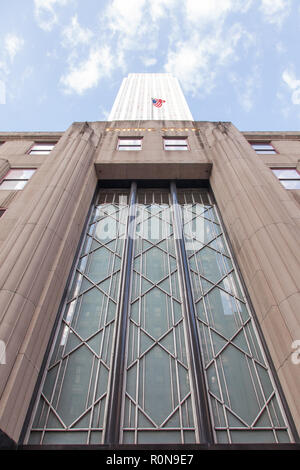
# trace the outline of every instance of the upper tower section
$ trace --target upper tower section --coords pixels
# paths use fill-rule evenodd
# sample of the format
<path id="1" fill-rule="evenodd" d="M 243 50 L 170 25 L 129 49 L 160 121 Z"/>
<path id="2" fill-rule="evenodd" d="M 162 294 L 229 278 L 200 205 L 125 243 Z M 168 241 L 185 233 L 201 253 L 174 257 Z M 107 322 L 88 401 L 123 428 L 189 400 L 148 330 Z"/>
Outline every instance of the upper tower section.
<path id="1" fill-rule="evenodd" d="M 125 120 L 170 120 L 193 121 L 193 118 L 177 79 L 168 73 L 133 73 L 124 78 L 116 98 L 109 116 L 108 121 Z"/>

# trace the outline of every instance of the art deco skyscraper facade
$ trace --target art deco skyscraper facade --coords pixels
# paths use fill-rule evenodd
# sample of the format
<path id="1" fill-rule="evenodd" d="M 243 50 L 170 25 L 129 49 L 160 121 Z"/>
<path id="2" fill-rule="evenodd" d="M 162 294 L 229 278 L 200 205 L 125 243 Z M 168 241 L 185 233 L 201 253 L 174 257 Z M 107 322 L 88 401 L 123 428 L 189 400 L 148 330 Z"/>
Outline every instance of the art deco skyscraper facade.
<path id="1" fill-rule="evenodd" d="M 124 81 L 108 122 L 76 122 L 62 133 L 0 133 L 0 445 L 24 448 L 79 445 L 85 448 L 119 448 L 124 445 L 136 449 L 143 445 L 198 449 L 234 448 L 237 444 L 253 450 L 263 444 L 271 448 L 299 448 L 300 412 L 299 406 L 300 212 L 300 132 L 241 132 L 230 122 L 193 121 L 176 81 L 171 75 L 133 74 Z M 152 104 L 151 98 L 166 100 L 158 109 Z"/>
<path id="2" fill-rule="evenodd" d="M 186 101 L 178 81 L 172 74 L 168 73 L 154 74 L 156 73 L 133 73 L 124 78 L 120 88 L 108 119 L 109 121 L 122 120 L 169 120 L 192 121 L 193 119 Z M 160 108 L 153 106 L 152 99 L 160 99 L 165 101 Z"/>

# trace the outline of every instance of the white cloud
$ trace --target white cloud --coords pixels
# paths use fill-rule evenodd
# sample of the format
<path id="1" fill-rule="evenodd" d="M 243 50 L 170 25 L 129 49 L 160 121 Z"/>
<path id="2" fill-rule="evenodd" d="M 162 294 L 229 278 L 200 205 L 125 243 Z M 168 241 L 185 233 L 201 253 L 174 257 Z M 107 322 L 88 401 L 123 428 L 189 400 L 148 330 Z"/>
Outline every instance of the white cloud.
<path id="1" fill-rule="evenodd" d="M 93 36 L 93 32 L 88 28 L 84 28 L 79 25 L 77 14 L 71 18 L 71 23 L 63 29 L 62 33 L 63 37 L 63 44 L 66 48 L 68 46 L 75 47 L 80 44 L 89 44 Z"/>
<path id="2" fill-rule="evenodd" d="M 260 9 L 266 21 L 270 23 L 275 24 L 280 27 L 285 19 L 290 13 L 291 4 L 290 0 L 261 0 Z"/>
<path id="3" fill-rule="evenodd" d="M 294 72 L 287 70 L 285 70 L 282 75 L 282 77 L 284 81 L 292 90 L 296 89 L 300 87 L 300 80 L 296 79 Z"/>
<path id="4" fill-rule="evenodd" d="M 190 0 L 186 0 L 185 4 L 186 10 L 187 20 L 196 23 L 201 24 L 211 22 L 216 22 L 227 13 L 232 9 L 234 1 L 230 0 L 212 0 L 208 1 Z"/>
<path id="5" fill-rule="evenodd" d="M 34 0 L 35 10 L 34 8 L 35 17 L 39 25 L 43 30 L 47 31 L 51 31 L 53 27 L 58 21 L 57 10 L 57 6 L 65 6 L 70 0 Z"/>
<path id="6" fill-rule="evenodd" d="M 13 61 L 16 55 L 22 48 L 24 44 L 24 39 L 19 36 L 13 33 L 8 33 L 4 38 L 4 48 L 8 55 L 11 62 Z"/>
<path id="7" fill-rule="evenodd" d="M 240 22 L 232 21 L 230 17 L 233 13 L 245 14 L 252 4 L 252 0 L 212 0 L 208 1 L 186 0 L 182 5 L 182 27 L 176 27 L 177 39 L 172 30 L 169 49 L 164 69 L 178 77 L 185 91 L 195 94 L 205 95 L 212 91 L 221 72 L 227 69 L 242 58 L 242 54 L 254 43 L 254 37 Z"/>
<path id="8" fill-rule="evenodd" d="M 20 52 L 24 45 L 24 39 L 16 34 L 14 33 L 7 33 L 4 37 L 2 41 L 0 53 L 2 59 L 0 62 L 0 104 L 5 104 L 8 87 L 8 78 L 11 73 L 11 68 L 13 64 L 16 55 Z M 19 83 L 24 79 L 19 76 Z"/>
<path id="9" fill-rule="evenodd" d="M 92 49 L 89 54 L 89 57 L 78 65 L 72 65 L 69 72 L 61 78 L 61 82 L 64 87 L 64 91 L 67 93 L 75 92 L 79 94 L 83 94 L 87 90 L 98 85 L 101 78 L 105 76 L 109 76 L 113 68 L 113 63 L 112 56 L 108 47 L 105 46 L 97 49 Z"/>
<path id="10" fill-rule="evenodd" d="M 285 70 L 282 75 L 282 79 L 286 84 L 292 91 L 291 99 L 292 103 L 296 105 L 300 104 L 300 80 L 296 78 L 294 72 L 289 70 Z"/>
<path id="11" fill-rule="evenodd" d="M 211 0 L 207 1 L 191 0 L 186 0 L 184 3 L 185 7 L 187 20 L 200 26 L 206 26 L 212 23 L 216 23 L 220 24 L 226 17 L 229 13 L 237 11 L 244 13 L 249 9 L 252 3 L 252 0 Z"/>
<path id="12" fill-rule="evenodd" d="M 109 4 L 104 14 L 105 23 L 109 30 L 113 33 L 119 33 L 127 37 L 135 37 L 135 35 L 141 33 L 142 21 L 144 9 L 146 2 L 145 0 L 112 0 Z"/>
<path id="13" fill-rule="evenodd" d="M 157 21 L 167 15 L 171 13 L 171 9 L 175 7 L 177 2 L 177 0 L 150 0 L 149 5 L 150 13 L 152 21 Z"/>
<path id="14" fill-rule="evenodd" d="M 156 64 L 157 63 L 157 59 L 153 57 L 142 57 L 141 59 L 142 61 L 146 67 L 150 67 Z"/>
<path id="15" fill-rule="evenodd" d="M 246 112 L 250 112 L 254 105 L 255 101 L 255 97 L 258 90 L 262 85 L 261 74 L 258 66 L 254 64 L 249 75 L 244 77 L 239 76 L 235 73 L 229 73 L 229 79 L 235 90 L 237 97 L 238 101 L 242 107 Z"/>
<path id="16" fill-rule="evenodd" d="M 138 58 L 143 67 L 149 67 L 163 63 L 162 69 L 178 77 L 186 91 L 197 92 L 200 87 L 200 92 L 208 93 L 214 88 L 220 70 L 238 60 L 241 54 L 240 49 L 245 50 L 251 36 L 240 23 L 232 23 L 228 26 L 226 20 L 230 13 L 245 13 L 254 0 L 211 0 L 206 2 L 197 0 L 153 0 L 149 3 L 144 0 L 109 0 L 99 15 L 98 34 L 80 24 L 80 17 L 75 14 L 68 25 L 62 30 L 62 46 L 69 48 L 67 60 L 68 69 L 61 79 L 66 91 L 82 94 L 86 90 L 98 84 L 102 77 L 107 77 L 114 70 L 118 69 L 124 73 L 128 72 L 134 59 Z M 105 64 L 99 64 L 99 51 L 108 50 L 108 45 L 112 55 L 107 57 Z M 46 0 L 50 8 L 56 2 L 65 2 L 69 0 Z"/>
<path id="17" fill-rule="evenodd" d="M 177 43 L 174 49 L 169 52 L 165 70 L 172 73 L 177 76 L 185 90 L 196 94 L 197 90 L 202 94 L 208 94 L 214 87 L 217 74 L 221 68 L 238 60 L 237 47 L 243 36 L 247 35 L 243 28 L 239 24 L 235 24 L 224 33 L 221 27 L 206 35 L 202 36 L 194 30 L 193 36 L 186 40 Z"/>

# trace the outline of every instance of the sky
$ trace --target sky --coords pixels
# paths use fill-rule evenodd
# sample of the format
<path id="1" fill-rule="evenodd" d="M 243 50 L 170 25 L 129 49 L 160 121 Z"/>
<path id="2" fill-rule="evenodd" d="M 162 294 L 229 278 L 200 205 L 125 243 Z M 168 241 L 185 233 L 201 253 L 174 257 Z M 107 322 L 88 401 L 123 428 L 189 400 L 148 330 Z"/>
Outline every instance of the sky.
<path id="1" fill-rule="evenodd" d="M 38 0 L 0 0 L 0 132 L 64 131 L 75 121 L 106 121 L 123 78 L 130 73 L 171 73 L 178 78 L 195 121 L 231 121 L 240 131 L 300 131 L 300 0 Z"/>

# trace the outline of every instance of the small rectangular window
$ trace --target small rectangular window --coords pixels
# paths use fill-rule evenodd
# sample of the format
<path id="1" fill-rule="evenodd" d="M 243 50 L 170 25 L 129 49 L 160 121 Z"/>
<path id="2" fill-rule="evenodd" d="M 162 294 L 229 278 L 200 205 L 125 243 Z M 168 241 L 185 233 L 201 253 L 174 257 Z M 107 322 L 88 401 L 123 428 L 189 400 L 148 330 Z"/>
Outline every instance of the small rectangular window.
<path id="1" fill-rule="evenodd" d="M 8 172 L 3 179 L 0 184 L 0 190 L 22 190 L 25 186 L 36 170 L 36 169 L 15 168 L 11 168 Z"/>
<path id="2" fill-rule="evenodd" d="M 174 138 L 164 138 L 164 149 L 167 150 L 188 150 L 188 146 L 187 139 L 186 137 L 178 137 Z"/>
<path id="3" fill-rule="evenodd" d="M 250 142 L 250 144 L 257 154 L 275 154 L 277 153 L 275 149 L 270 143 L 271 142 Z"/>
<path id="4" fill-rule="evenodd" d="M 281 180 L 281 184 L 287 189 L 300 189 L 300 179 L 296 180 Z"/>
<path id="5" fill-rule="evenodd" d="M 283 186 L 287 189 L 300 189 L 300 172 L 295 168 L 272 168 L 272 170 L 273 174 L 277 177 Z"/>
<path id="6" fill-rule="evenodd" d="M 118 142 L 118 150 L 125 151 L 136 151 L 141 150 L 142 146 L 142 137 L 119 137 Z"/>
<path id="7" fill-rule="evenodd" d="M 54 147 L 56 143 L 52 143 L 40 142 L 41 143 L 37 143 L 32 146 L 29 152 L 30 155 L 44 155 L 49 154 Z"/>

